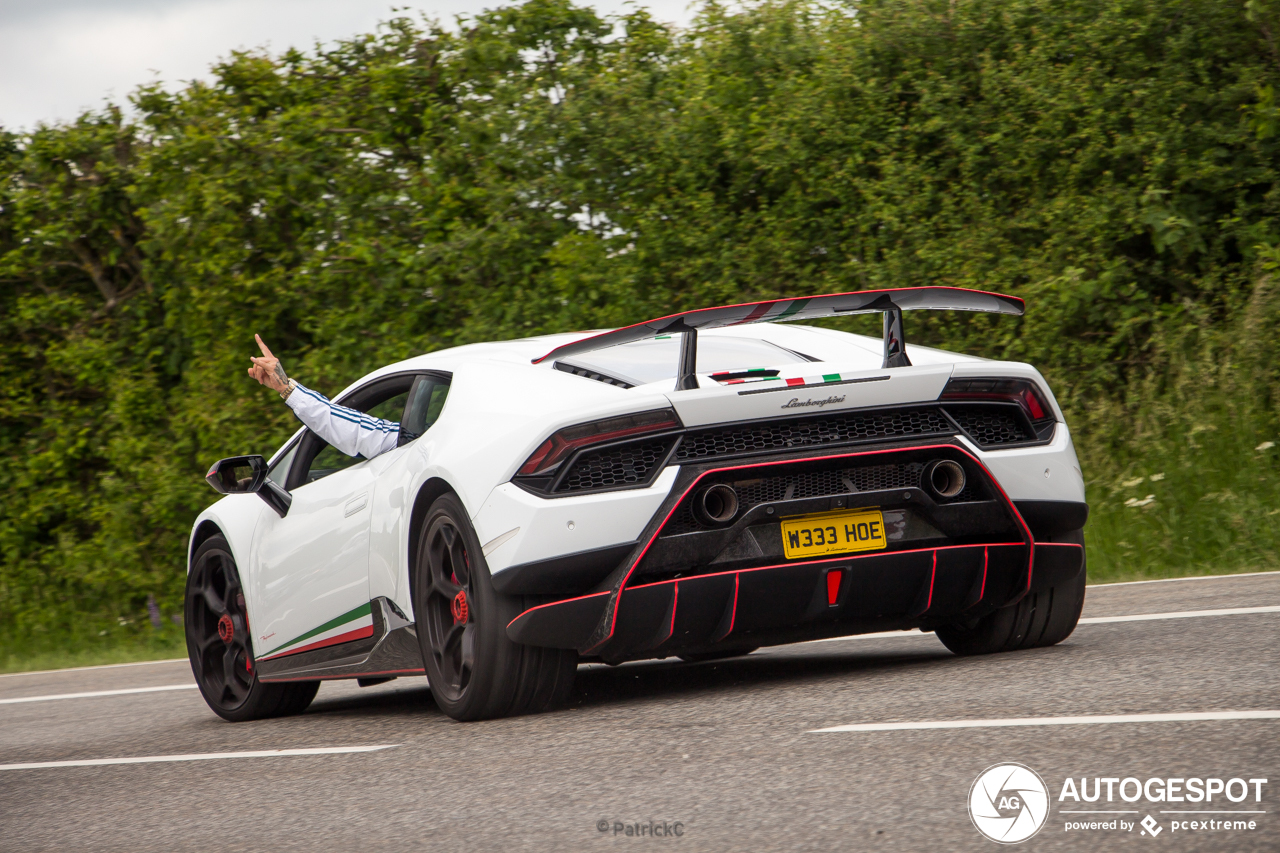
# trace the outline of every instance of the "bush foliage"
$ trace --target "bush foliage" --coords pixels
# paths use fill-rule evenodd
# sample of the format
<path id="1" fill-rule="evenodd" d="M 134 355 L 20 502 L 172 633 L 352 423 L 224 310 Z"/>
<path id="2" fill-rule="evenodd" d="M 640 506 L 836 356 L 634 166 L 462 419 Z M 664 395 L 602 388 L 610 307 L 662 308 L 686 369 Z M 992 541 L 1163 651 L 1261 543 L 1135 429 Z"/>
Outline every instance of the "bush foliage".
<path id="1" fill-rule="evenodd" d="M 1277 154 L 1280 5 L 1264 0 L 1084 0 L 771 2 L 736 10 L 709 3 L 686 31 L 655 24 L 644 12 L 607 20 L 566 0 L 534 0 L 464 21 L 455 31 L 404 18 L 327 49 L 234 53 L 203 83 L 138 89 L 129 115 L 113 107 L 0 141 L 0 648 L 39 650 L 146 636 L 148 595 L 166 617 L 179 612 L 188 525 L 215 496 L 200 479 L 209 461 L 240 452 L 269 452 L 293 429 L 290 413 L 243 375 L 257 331 L 297 376 L 329 393 L 390 360 L 465 342 L 628 323 L 684 307 L 836 290 L 938 283 L 1004 291 L 1028 298 L 1025 319 L 913 315 L 912 340 L 1038 364 L 1054 385 L 1080 445 L 1093 506 L 1089 567 L 1096 578 L 1274 567 L 1280 538 L 1276 403 L 1280 387 Z"/>

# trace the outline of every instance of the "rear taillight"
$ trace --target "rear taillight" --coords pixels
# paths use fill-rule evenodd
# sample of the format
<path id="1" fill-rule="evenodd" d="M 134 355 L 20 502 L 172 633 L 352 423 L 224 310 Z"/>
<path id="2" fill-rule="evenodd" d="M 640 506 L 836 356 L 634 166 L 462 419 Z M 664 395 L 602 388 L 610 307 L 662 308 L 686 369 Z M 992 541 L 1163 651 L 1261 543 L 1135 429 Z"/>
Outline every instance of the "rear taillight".
<path id="1" fill-rule="evenodd" d="M 1021 407 L 1033 424 L 1038 425 L 1055 419 L 1052 410 L 1034 382 L 1023 379 L 953 378 L 946 385 L 939 399 L 944 402 L 975 402 L 1016 403 Z"/>
<path id="2" fill-rule="evenodd" d="M 669 408 L 606 419 L 561 429 L 541 444 L 519 469 L 518 475 L 527 477 L 548 476 L 566 459 L 580 448 L 647 434 L 680 428 L 681 424 L 674 411 Z"/>

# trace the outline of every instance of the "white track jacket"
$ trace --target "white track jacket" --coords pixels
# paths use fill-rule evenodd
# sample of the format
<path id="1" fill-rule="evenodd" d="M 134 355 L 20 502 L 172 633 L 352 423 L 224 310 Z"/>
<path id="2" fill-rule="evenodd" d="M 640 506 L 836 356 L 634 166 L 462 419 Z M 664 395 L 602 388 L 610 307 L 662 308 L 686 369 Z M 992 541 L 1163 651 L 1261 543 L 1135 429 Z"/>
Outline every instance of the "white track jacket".
<path id="1" fill-rule="evenodd" d="M 297 383 L 285 401 L 302 423 L 331 445 L 347 455 L 369 459 L 395 448 L 398 444 L 399 423 L 376 418 L 353 409 L 334 404 L 324 396 Z"/>

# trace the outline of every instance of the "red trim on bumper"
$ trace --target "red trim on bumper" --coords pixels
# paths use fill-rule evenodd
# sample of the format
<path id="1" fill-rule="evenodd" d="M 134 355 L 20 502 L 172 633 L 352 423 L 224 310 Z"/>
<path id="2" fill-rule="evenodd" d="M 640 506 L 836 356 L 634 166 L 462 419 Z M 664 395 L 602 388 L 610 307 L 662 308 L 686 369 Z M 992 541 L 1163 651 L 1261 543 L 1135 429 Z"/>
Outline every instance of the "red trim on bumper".
<path id="1" fill-rule="evenodd" d="M 710 469 L 701 473 L 686 489 L 672 506 L 626 574 L 617 590 L 611 593 L 598 593 L 614 595 L 608 635 L 583 652 L 588 655 L 600 648 L 612 638 L 616 630 L 618 604 L 631 576 L 676 510 L 703 479 L 713 474 L 746 469 L 756 469 L 810 462 L 846 459 L 929 450 L 947 450 L 960 453 L 967 457 L 984 472 L 1025 534 L 1025 540 L 1018 544 L 1027 546 L 1029 550 L 1026 583 L 1023 594 L 1030 592 L 1034 562 L 1034 538 L 1028 526 L 1012 501 L 994 476 L 978 457 L 959 444 L 946 444 L 924 445 L 792 459 L 753 463 Z M 802 565 L 805 563 L 791 563 L 782 565 Z M 876 552 L 880 554 L 907 552 Z M 943 546 L 948 547 L 968 547 L 964 546 Z"/>

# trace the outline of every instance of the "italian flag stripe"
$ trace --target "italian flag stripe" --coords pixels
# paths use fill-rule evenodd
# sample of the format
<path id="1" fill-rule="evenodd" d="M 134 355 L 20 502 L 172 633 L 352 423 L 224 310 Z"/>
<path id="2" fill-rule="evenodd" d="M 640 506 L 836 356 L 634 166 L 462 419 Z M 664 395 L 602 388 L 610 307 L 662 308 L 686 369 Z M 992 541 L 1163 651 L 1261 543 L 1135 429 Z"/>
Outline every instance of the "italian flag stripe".
<path id="1" fill-rule="evenodd" d="M 723 385 L 754 383 L 764 381 L 784 381 L 787 387 L 806 387 L 850 381 L 855 381 L 858 377 L 836 374 L 827 374 L 817 377 L 798 377 L 786 378 L 770 376 L 758 379 L 746 378 L 724 379 L 716 381 Z"/>
<path id="2" fill-rule="evenodd" d="M 370 637 L 373 635 L 373 626 L 370 624 L 364 627 L 342 633 L 298 647 L 294 648 L 273 657 L 285 656 Z"/>
<path id="3" fill-rule="evenodd" d="M 770 319 L 770 321 L 780 321 L 800 311 L 808 302 L 809 298 L 803 298 L 792 301 L 788 308 Z"/>
<path id="4" fill-rule="evenodd" d="M 366 622 L 369 629 L 368 637 L 372 634 L 372 624 L 371 603 L 367 602 L 279 646 L 264 654 L 260 659 L 264 659 L 309 640 L 329 640 L 333 637 L 320 637 L 326 634 L 334 635 L 335 629 L 344 628 L 339 634 L 349 633 L 365 626 L 352 623 Z M 292 651 L 301 651 L 301 649 L 292 649 Z"/>

